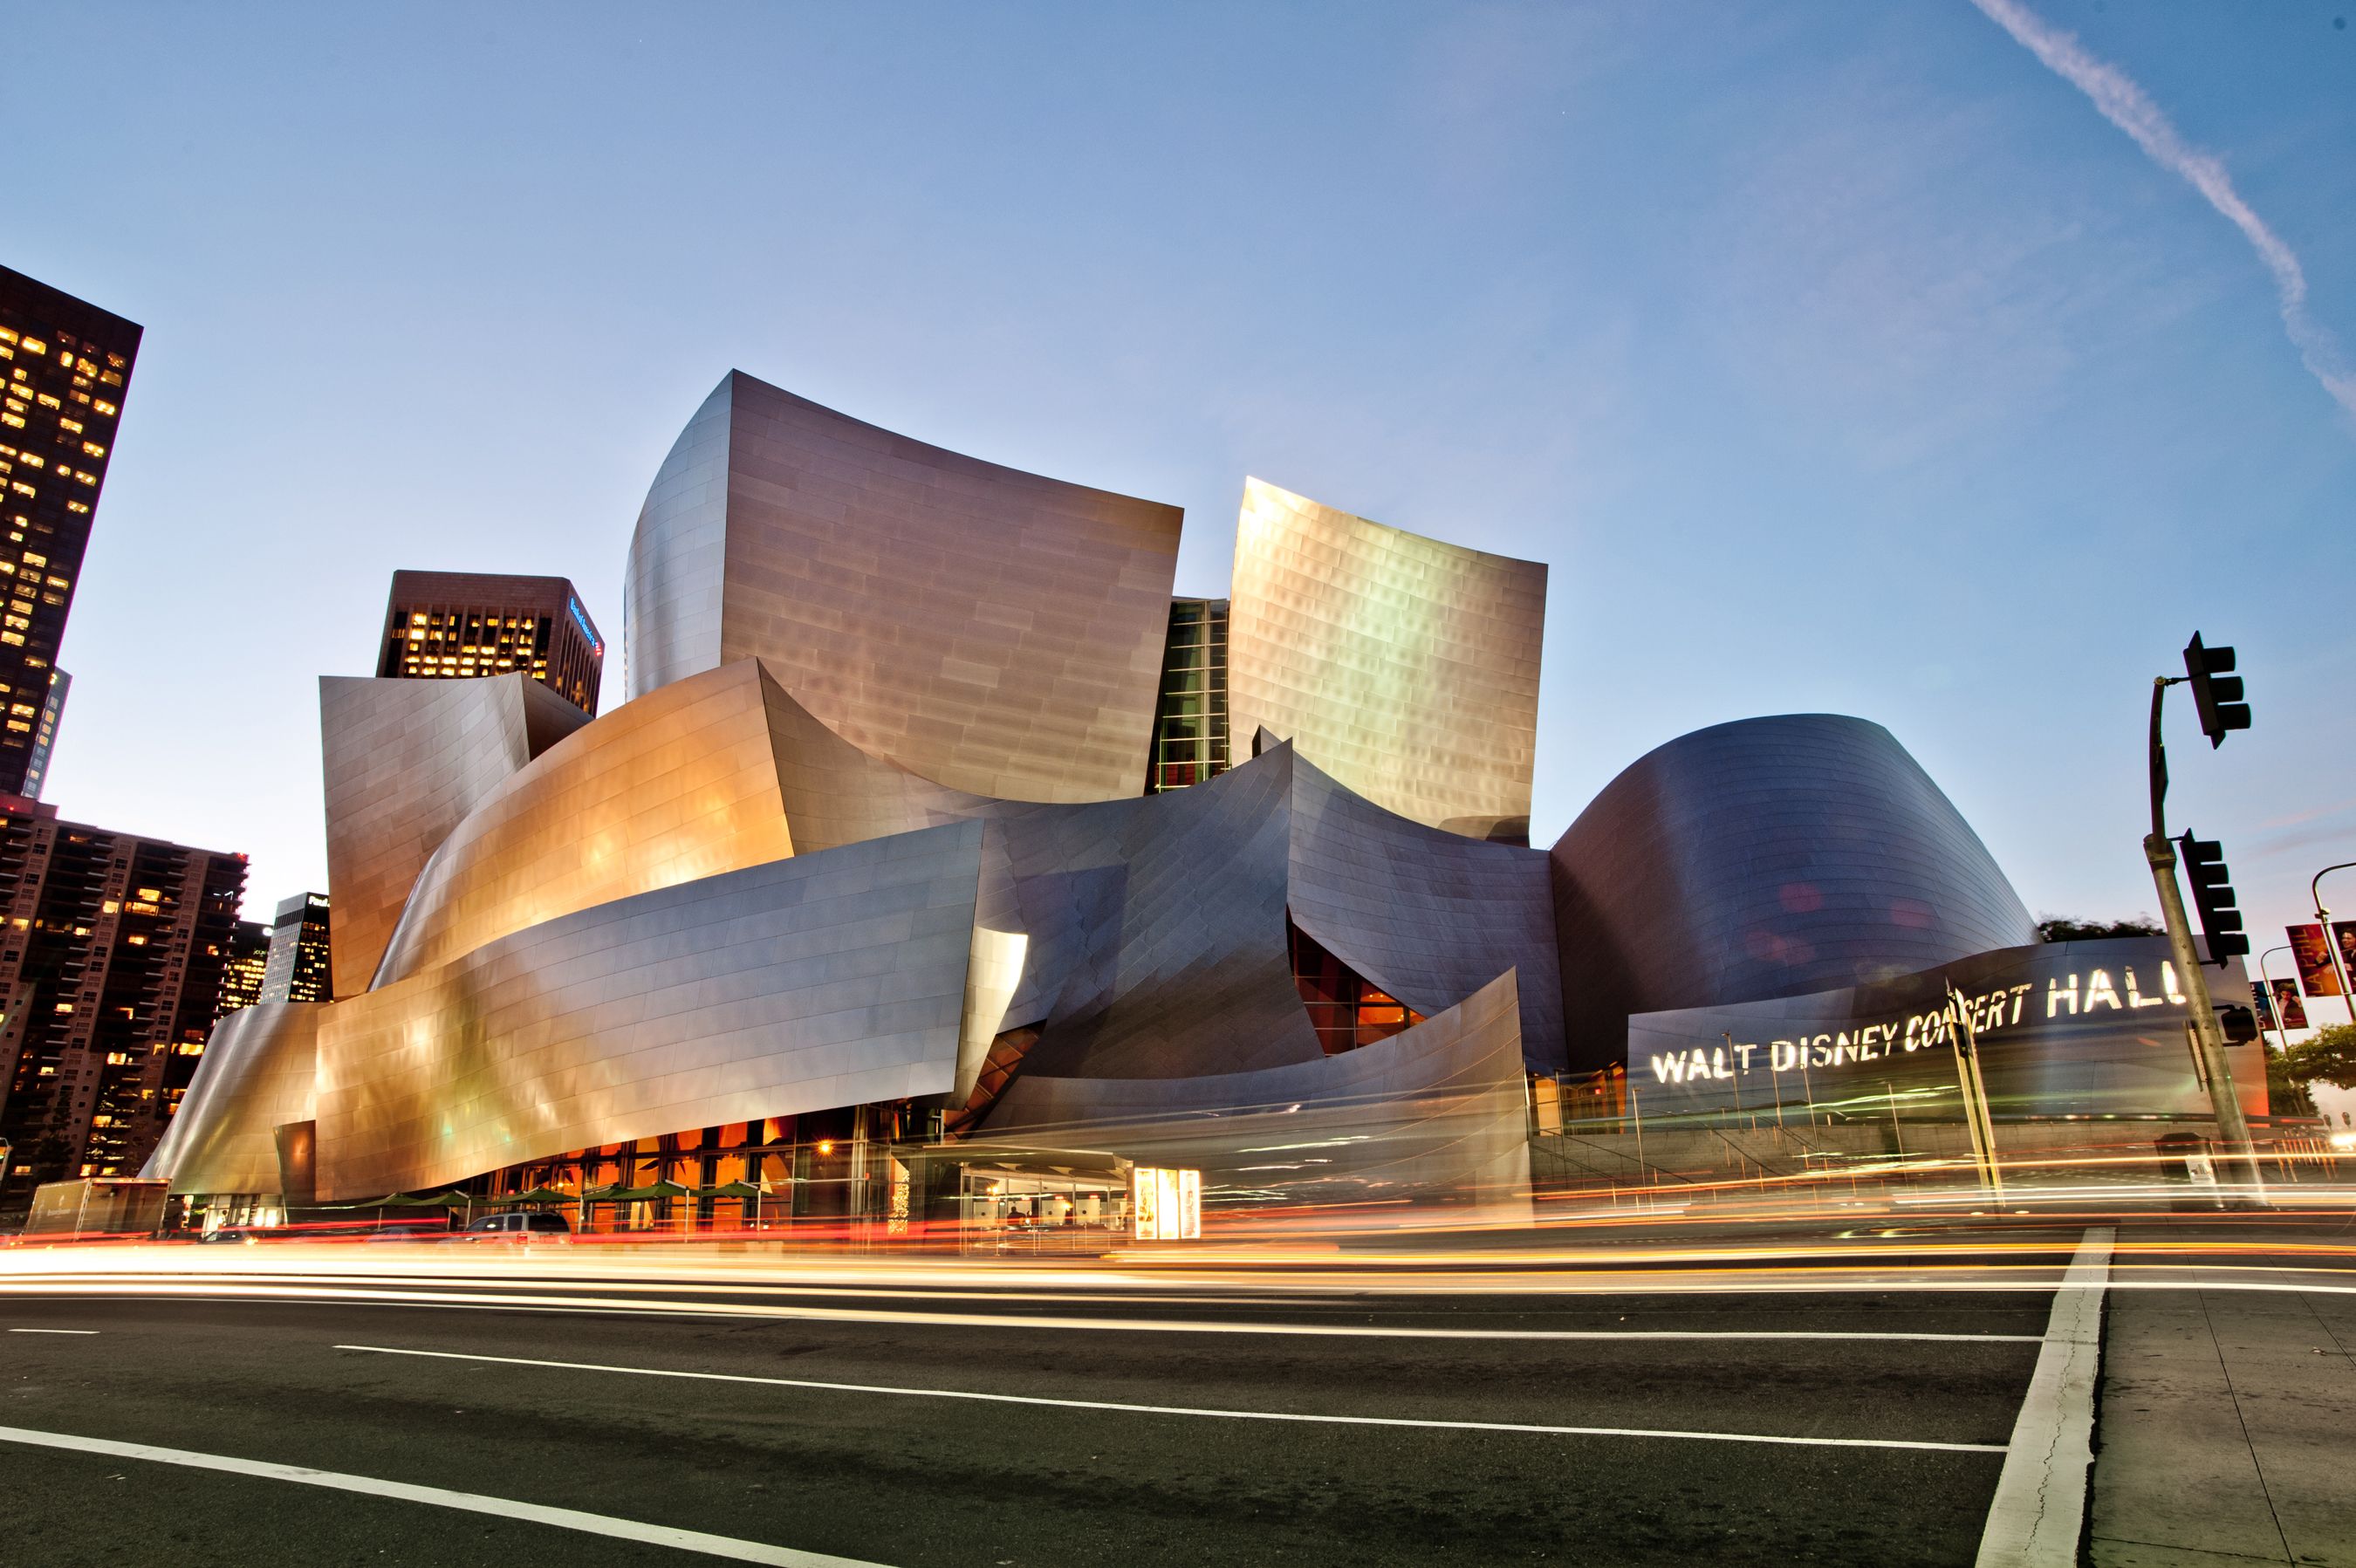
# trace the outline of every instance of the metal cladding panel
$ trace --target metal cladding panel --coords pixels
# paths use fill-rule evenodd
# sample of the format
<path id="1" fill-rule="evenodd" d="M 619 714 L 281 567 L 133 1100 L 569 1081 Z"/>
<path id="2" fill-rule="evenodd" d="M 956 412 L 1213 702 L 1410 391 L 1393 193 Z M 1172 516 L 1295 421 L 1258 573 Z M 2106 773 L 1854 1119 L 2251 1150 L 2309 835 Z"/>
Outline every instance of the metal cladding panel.
<path id="1" fill-rule="evenodd" d="M 317 1030 L 331 1004 L 319 1003 L 257 1003 L 230 1014 L 213 1027 L 195 1077 L 142 1175 L 169 1181 L 172 1193 L 264 1195 L 279 1193 L 283 1185 L 273 1131 L 282 1123 L 312 1121 L 315 1106 Z"/>
<path id="2" fill-rule="evenodd" d="M 373 983 L 379 990 L 528 927 L 620 898 L 788 856 L 795 852 L 782 801 L 769 719 L 768 687 L 756 662 L 744 660 L 679 682 L 594 720 L 498 785 L 449 835 L 425 865 Z"/>
<path id="3" fill-rule="evenodd" d="M 983 827 L 965 822 L 753 867 L 616 901 L 523 930 L 440 968 L 334 1005 L 320 1028 L 317 1108 L 318 1182 L 323 1199 L 350 1199 L 450 1183 L 505 1165 L 690 1128 L 950 1090 L 957 1074 Z"/>
<path id="4" fill-rule="evenodd" d="M 1290 905 L 1293 922 L 1366 979 L 1429 1016 L 1462 1002 L 1509 967 L 1517 970 L 1521 1036 L 1531 1069 L 1553 1072 L 1565 1067 L 1561 991 L 1547 855 L 1543 851 L 1475 841 L 1409 822 L 1365 800 L 1298 757 L 1292 758 Z"/>
<path id="5" fill-rule="evenodd" d="M 1292 982 L 1284 927 L 1290 814 L 1290 753 L 1230 770 L 1206 784 L 1166 794 L 1081 807 L 1001 805 L 991 812 L 992 840 L 1004 847 L 1020 926 L 1031 944 L 1023 981 L 1003 1018 L 1008 1027 L 1044 1020 L 1043 1035 L 1025 1058 L 1025 1072 L 1163 1079 L 1311 1060 L 1322 1053 Z"/>
<path id="6" fill-rule="evenodd" d="M 1416 822 L 1474 838 L 1527 842 L 1547 567 L 1437 542 L 1325 507 L 1256 479 L 1247 479 L 1236 551 L 1229 624 L 1230 755 L 1243 756 L 1259 726 L 1292 741 L 1303 757 L 1373 803 Z"/>
<path id="7" fill-rule="evenodd" d="M 676 480 L 668 462 L 634 539 L 627 632 L 633 696 L 711 664 L 758 656 L 804 706 L 855 746 L 949 787 L 1003 799 L 1073 802 L 1134 795 L 1147 752 L 1180 534 L 1180 510 L 980 462 L 860 423 L 738 372 L 712 395 L 728 405 L 724 491 Z M 721 623 L 715 647 L 707 629 L 715 596 Z"/>
<path id="8" fill-rule="evenodd" d="M 734 377 L 723 380 L 692 416 L 659 468 L 635 527 L 626 560 L 624 587 L 625 700 L 629 700 L 721 664 L 722 585 L 724 573 L 730 420 Z"/>
<path id="9" fill-rule="evenodd" d="M 1029 1139 L 1109 1152 L 1142 1164 L 1201 1168 L 1206 1183 L 1237 1194 L 1294 1201 L 1359 1202 L 1437 1197 L 1526 1208 L 1528 1197 L 1527 1104 L 1515 975 L 1509 970 L 1455 1005 L 1388 1039 L 1339 1055 L 1269 1069 L 1172 1080 L 1052 1078 L 1027 1070 L 1011 1085 L 989 1122 L 991 1141 Z"/>
<path id="10" fill-rule="evenodd" d="M 1740 721 L 1697 731 L 1656 748 L 1612 780 L 1550 851 L 1571 1066 L 1600 1069 L 1622 1058 L 1629 1015 L 1743 1002 L 1884 981 L 1990 950 L 2036 942 L 2032 918 L 1975 832 L 1911 756 L 1883 727 L 1851 716 L 1804 714 Z"/>
<path id="11" fill-rule="evenodd" d="M 341 997 L 367 990 L 423 867 L 465 816 L 538 753 L 586 722 L 586 714 L 522 673 L 467 679 L 433 680 L 322 677 L 320 693 L 329 889 L 335 908 L 330 929 L 333 994 Z"/>

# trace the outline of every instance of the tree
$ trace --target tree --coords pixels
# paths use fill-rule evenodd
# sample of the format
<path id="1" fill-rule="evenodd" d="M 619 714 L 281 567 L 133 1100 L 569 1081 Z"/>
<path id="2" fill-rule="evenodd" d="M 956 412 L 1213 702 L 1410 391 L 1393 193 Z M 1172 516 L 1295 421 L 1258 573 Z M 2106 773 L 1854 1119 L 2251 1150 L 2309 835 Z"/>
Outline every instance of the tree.
<path id="1" fill-rule="evenodd" d="M 2038 921 L 2038 929 L 2043 940 L 2051 942 L 2152 936 L 2162 934 L 2160 924 L 2147 915 L 2110 922 L 2081 920 L 2048 915 Z"/>
<path id="2" fill-rule="evenodd" d="M 2319 1028 L 2309 1038 L 2270 1057 L 2270 1062 L 2279 1064 L 2283 1080 L 2304 1090 L 2307 1085 L 2319 1080 L 2342 1089 L 2356 1088 L 2356 1025 L 2342 1024 Z"/>

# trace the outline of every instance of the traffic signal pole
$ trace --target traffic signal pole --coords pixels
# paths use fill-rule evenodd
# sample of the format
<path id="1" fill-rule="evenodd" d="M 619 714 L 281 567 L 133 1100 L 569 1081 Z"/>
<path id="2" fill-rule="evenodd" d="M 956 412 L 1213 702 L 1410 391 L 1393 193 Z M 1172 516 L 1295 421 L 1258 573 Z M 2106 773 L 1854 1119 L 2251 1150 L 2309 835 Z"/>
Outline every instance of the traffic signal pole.
<path id="1" fill-rule="evenodd" d="M 2181 682 L 2181 678 L 2158 677 L 2154 682 L 2150 715 L 2149 760 L 2152 831 L 2143 843 L 2153 874 L 2171 951 L 2187 996 L 2195 1041 L 2209 1084 L 2214 1116 L 2230 1160 L 2238 1162 L 2252 1201 L 2262 1206 L 2267 1202 L 2254 1145 L 2234 1087 L 2222 1028 L 2191 936 L 2177 875 L 2177 854 L 2165 828 L 2164 805 L 2168 777 L 2161 721 L 2166 687 Z"/>

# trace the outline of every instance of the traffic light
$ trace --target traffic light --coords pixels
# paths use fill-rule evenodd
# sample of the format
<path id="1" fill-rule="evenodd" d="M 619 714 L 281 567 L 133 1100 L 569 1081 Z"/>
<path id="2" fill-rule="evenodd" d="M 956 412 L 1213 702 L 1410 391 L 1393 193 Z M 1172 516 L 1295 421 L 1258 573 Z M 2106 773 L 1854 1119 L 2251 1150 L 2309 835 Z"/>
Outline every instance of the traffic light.
<path id="1" fill-rule="evenodd" d="M 2224 1038 L 2230 1044 L 2247 1044 L 2258 1041 L 2261 1037 L 2256 1015 L 2251 1008 L 2235 1005 L 2226 1005 L 2218 1009 Z"/>
<path id="2" fill-rule="evenodd" d="M 2228 731 L 2251 728 L 2251 707 L 2243 700 L 2244 689 L 2243 679 L 2230 673 L 2236 668 L 2235 653 L 2232 647 L 2205 648 L 2197 631 L 2184 650 L 2184 660 L 2201 728 L 2214 748 L 2221 746 Z"/>
<path id="3" fill-rule="evenodd" d="M 2182 849 L 2184 867 L 2207 941 L 2209 961 L 2222 965 L 2232 957 L 2248 955 L 2252 946 L 2244 932 L 2244 922 L 2219 842 L 2196 839 L 2189 831 L 2179 841 Z"/>

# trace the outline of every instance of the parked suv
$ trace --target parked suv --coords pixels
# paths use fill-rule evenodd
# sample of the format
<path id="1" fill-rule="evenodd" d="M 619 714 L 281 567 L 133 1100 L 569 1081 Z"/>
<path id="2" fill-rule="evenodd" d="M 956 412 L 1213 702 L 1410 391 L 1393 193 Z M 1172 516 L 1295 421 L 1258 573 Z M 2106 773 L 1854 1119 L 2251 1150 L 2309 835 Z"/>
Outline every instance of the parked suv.
<path id="1" fill-rule="evenodd" d="M 456 1239 L 467 1242 L 490 1241 L 562 1241 L 571 1240 L 571 1226 L 563 1215 L 555 1212 L 538 1211 L 491 1215 L 474 1219 Z"/>

